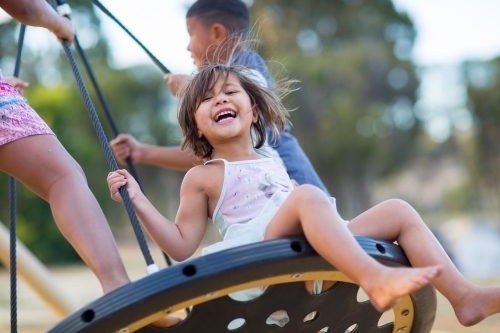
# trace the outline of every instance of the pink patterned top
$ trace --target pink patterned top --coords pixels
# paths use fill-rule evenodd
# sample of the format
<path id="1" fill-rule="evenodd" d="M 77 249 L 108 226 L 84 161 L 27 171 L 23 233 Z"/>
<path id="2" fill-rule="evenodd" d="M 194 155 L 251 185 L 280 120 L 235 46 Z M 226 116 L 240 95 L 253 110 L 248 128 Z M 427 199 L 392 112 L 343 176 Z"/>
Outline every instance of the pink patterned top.
<path id="1" fill-rule="evenodd" d="M 5 81 L 0 70 L 0 146 L 10 142 L 15 141 L 28 136 L 43 134 L 55 135 L 48 126 L 30 106 L 25 98 L 21 96 L 15 88 Z"/>
<path id="2" fill-rule="evenodd" d="M 269 201 L 277 191 L 286 192 L 287 194 L 293 190 L 293 185 L 286 171 L 283 166 L 272 158 L 261 158 L 263 159 L 229 162 L 223 159 L 217 159 L 208 161 L 207 163 L 212 163 L 216 161 L 223 161 L 225 166 L 224 169 L 225 174 L 223 186 L 219 200 L 213 214 L 212 221 L 219 229 L 224 237 L 225 232 L 230 225 L 247 223 L 259 215 Z"/>

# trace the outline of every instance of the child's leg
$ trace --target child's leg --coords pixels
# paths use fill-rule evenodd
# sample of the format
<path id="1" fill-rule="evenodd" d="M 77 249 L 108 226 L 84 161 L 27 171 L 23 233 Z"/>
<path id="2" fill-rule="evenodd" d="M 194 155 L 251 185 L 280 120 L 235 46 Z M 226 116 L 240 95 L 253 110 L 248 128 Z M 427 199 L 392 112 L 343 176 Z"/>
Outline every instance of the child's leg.
<path id="1" fill-rule="evenodd" d="M 105 294 L 130 282 L 116 247 L 114 239 L 101 208 L 89 188 L 83 172 L 78 164 L 68 153 L 54 135 L 37 135 L 25 138 L 0 146 L 0 170 L 12 175 L 42 198 L 50 203 L 51 209 L 55 220 L 62 233 L 96 275 L 102 286 Z"/>
<path id="2" fill-rule="evenodd" d="M 388 200 L 376 206 L 353 219 L 348 226 L 353 234 L 390 241 L 396 241 L 404 250 L 413 267 L 420 267 L 438 265 L 442 266 L 442 273 L 432 281 L 433 286 L 449 300 L 454 309 L 458 319 L 465 326 L 474 325 L 491 314 L 500 312 L 500 288 L 480 288 L 473 285 L 464 278 L 454 265 L 437 240 L 422 220 L 418 213 L 408 204 L 401 200 Z"/>
<path id="3" fill-rule="evenodd" d="M 382 265 L 370 256 L 361 248 L 345 225 L 332 204 L 323 192 L 314 186 L 303 185 L 295 189 L 283 204 L 270 223 L 266 231 L 266 239 L 269 239 L 304 234 L 312 246 L 320 255 L 362 287 L 367 292 L 373 305 L 380 311 L 384 311 L 394 305 L 398 298 L 411 293 L 422 287 L 439 274 L 440 268 L 436 266 L 418 269 L 412 268 L 394 268 Z"/>

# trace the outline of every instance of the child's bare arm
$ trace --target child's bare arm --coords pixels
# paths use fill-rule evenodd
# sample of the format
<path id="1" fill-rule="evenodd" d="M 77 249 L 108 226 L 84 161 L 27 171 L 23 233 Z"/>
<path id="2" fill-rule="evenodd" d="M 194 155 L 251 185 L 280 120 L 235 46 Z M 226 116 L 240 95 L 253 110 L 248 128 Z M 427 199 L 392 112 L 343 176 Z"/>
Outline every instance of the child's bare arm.
<path id="1" fill-rule="evenodd" d="M 72 24 L 68 19 L 61 16 L 44 0 L 0 0 L 0 7 L 6 11 L 7 13 L 20 22 L 27 25 L 43 27 L 46 28 L 55 34 L 59 38 L 67 39 L 70 45 L 73 42 L 74 36 L 74 30 Z"/>
<path id="2" fill-rule="evenodd" d="M 189 81 L 190 77 L 189 75 L 181 74 L 166 74 L 164 77 L 164 81 L 166 81 L 172 94 L 177 97 L 181 88 Z"/>
<path id="3" fill-rule="evenodd" d="M 209 215 L 209 210 L 208 206 L 209 200 L 206 191 L 207 184 L 211 179 L 202 165 L 189 170 L 183 180 L 180 192 L 180 203 L 176 218 L 176 223 L 182 236 L 188 244 L 185 248 L 184 252 L 179 254 L 182 260 L 189 258 L 196 250 L 200 244 L 206 231 Z"/>
<path id="4" fill-rule="evenodd" d="M 108 183 L 112 198 L 117 201 L 122 202 L 122 198 L 118 191 L 121 186 L 126 186 L 135 211 L 138 217 L 153 240 L 157 243 L 160 248 L 177 261 L 181 261 L 190 257 L 196 250 L 201 242 L 206 229 L 208 217 L 207 208 L 207 197 L 203 189 L 203 180 L 208 178 L 201 174 L 199 169 L 194 172 L 189 172 L 184 179 L 181 188 L 181 201 L 175 223 L 173 223 L 162 215 L 151 203 L 141 191 L 135 179 L 125 170 L 120 170 L 110 173 L 108 177 Z"/>

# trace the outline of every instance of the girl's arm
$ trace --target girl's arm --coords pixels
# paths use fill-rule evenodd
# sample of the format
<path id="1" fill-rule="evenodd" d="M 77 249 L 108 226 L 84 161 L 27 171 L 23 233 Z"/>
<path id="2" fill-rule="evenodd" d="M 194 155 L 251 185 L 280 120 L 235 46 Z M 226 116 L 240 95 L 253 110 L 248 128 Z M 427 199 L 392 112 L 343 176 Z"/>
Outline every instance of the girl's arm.
<path id="1" fill-rule="evenodd" d="M 0 7 L 15 19 L 24 24 L 34 26 L 42 27 L 46 28 L 55 34 L 59 38 L 66 39 L 71 44 L 74 38 L 74 30 L 71 22 L 66 18 L 61 16 L 44 0 L 0 0 Z"/>
<path id="2" fill-rule="evenodd" d="M 108 183 L 111 193 L 113 199 L 121 202 L 121 197 L 118 190 L 121 186 L 126 185 L 134 209 L 138 217 L 153 240 L 157 243 L 159 247 L 176 261 L 182 261 L 190 257 L 196 250 L 201 242 L 206 230 L 208 217 L 208 199 L 202 185 L 207 179 L 200 168 L 196 168 L 187 173 L 184 179 L 181 187 L 180 204 L 175 223 L 173 223 L 163 216 L 151 203 L 141 191 L 137 183 L 131 175 L 125 170 L 120 170 L 110 173 L 108 177 Z"/>

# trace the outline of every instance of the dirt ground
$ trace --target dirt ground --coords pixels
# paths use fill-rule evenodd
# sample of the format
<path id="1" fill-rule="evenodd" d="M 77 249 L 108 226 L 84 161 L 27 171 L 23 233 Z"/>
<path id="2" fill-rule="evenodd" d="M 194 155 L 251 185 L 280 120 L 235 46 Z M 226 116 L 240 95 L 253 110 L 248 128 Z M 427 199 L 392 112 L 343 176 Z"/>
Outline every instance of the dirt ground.
<path id="1" fill-rule="evenodd" d="M 18 333 L 40 333 L 45 332 L 60 320 L 54 313 L 49 306 L 42 301 L 23 280 L 19 278 L 18 287 Z M 101 296 L 100 285 L 89 269 L 84 266 L 67 266 L 63 267 L 51 267 L 50 270 L 57 284 L 77 305 L 82 306 Z M 452 308 L 444 297 L 438 294 L 438 310 L 432 333 L 500 333 L 500 315 L 492 316 L 476 326 L 467 328 L 461 326 L 455 318 Z M 145 275 L 145 264 L 137 245 L 129 243 L 123 243 L 119 245 L 120 251 L 131 279 L 135 280 Z M 5 269 L 0 268 L 0 332 L 10 333 L 9 274 Z M 150 250 L 155 262 L 163 268 L 165 262 L 160 251 L 151 244 Z M 500 285 L 500 276 L 497 280 L 483 281 L 473 281 L 477 284 L 484 286 Z"/>

